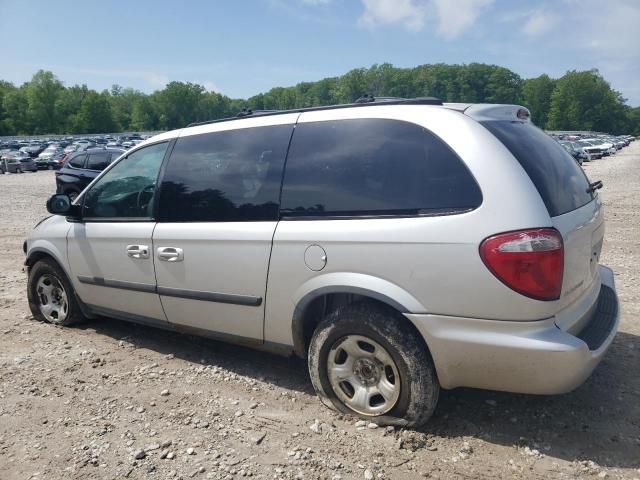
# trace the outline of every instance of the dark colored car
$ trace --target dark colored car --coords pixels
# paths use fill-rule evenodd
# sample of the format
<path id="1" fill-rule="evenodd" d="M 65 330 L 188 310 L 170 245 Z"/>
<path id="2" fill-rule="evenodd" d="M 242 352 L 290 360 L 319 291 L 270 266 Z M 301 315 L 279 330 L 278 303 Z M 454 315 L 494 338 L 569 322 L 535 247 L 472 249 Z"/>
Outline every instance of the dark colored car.
<path id="1" fill-rule="evenodd" d="M 558 141 L 565 149 L 581 166 L 584 158 L 583 152 L 576 147 L 573 142 L 565 141 Z"/>
<path id="2" fill-rule="evenodd" d="M 29 171 L 33 172 L 37 172 L 38 168 L 34 160 L 26 153 L 17 151 L 19 152 L 13 152 L 3 155 L 0 160 L 3 165 L 3 172 L 16 173 L 21 173 Z"/>
<path id="3" fill-rule="evenodd" d="M 33 158 L 37 157 L 44 149 L 44 145 L 38 142 L 31 142 L 26 146 L 25 151 Z"/>
<path id="4" fill-rule="evenodd" d="M 70 155 L 60 170 L 56 172 L 56 179 L 57 193 L 62 193 L 66 194 L 73 200 L 81 193 L 83 189 L 113 161 L 126 151 L 122 149 L 110 148 L 102 148 L 96 149 L 94 148 L 83 151 L 75 152 Z"/>
<path id="5" fill-rule="evenodd" d="M 70 154 L 63 151 L 60 151 L 53 155 L 48 161 L 48 169 L 53 170 L 60 170 L 64 164 L 66 160 Z"/>

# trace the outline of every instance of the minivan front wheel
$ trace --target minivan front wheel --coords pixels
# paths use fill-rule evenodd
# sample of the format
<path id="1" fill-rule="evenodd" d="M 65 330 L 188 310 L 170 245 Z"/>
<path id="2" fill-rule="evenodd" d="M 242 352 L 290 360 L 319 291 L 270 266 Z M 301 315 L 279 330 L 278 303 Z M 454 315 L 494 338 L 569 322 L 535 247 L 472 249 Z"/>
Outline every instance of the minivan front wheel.
<path id="1" fill-rule="evenodd" d="M 367 303 L 357 303 L 341 307 L 326 317 L 316 329 L 310 342 L 308 358 L 311 380 L 321 400 L 328 406 L 343 413 L 355 415 L 381 425 L 392 425 L 416 427 L 425 423 L 433 414 L 439 394 L 439 384 L 432 360 L 417 332 L 396 312 L 389 308 Z"/>
<path id="2" fill-rule="evenodd" d="M 44 259 L 35 263 L 29 272 L 28 287 L 28 300 L 30 309 L 33 315 L 37 320 L 63 326 L 67 326 L 82 321 L 84 318 L 77 302 L 73 288 L 62 269 L 53 261 L 48 259 Z"/>

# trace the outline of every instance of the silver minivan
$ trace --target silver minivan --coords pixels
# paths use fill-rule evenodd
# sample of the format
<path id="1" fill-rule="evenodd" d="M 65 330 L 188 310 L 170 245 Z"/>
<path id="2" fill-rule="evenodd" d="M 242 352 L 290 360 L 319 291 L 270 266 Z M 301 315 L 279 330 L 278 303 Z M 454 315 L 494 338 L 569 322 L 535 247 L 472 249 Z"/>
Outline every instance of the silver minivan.
<path id="1" fill-rule="evenodd" d="M 558 394 L 577 388 L 591 373 L 612 343 L 618 325 L 618 303 L 611 270 L 598 264 L 604 236 L 603 208 L 597 190 L 603 183 L 590 181 L 564 148 L 530 122 L 528 109 L 514 105 L 446 104 L 432 98 L 376 100 L 368 96 L 363 103 L 277 112 L 244 112 L 240 117 L 199 124 L 154 136 L 124 154 L 91 183 L 73 203 L 64 195 L 54 195 L 47 204 L 52 216 L 38 223 L 25 243 L 29 305 L 36 319 L 66 326 L 87 318 L 110 317 L 229 341 L 287 355 L 306 356 L 313 385 L 322 401 L 331 408 L 385 424 L 416 426 L 425 423 L 435 410 L 440 388 L 470 387 L 536 394 Z"/>

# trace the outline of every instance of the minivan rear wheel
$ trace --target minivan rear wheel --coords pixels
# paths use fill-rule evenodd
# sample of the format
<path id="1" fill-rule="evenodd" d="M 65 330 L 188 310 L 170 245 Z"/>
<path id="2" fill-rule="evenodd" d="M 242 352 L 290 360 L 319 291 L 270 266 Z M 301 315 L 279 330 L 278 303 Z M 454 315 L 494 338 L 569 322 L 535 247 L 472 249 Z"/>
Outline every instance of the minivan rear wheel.
<path id="1" fill-rule="evenodd" d="M 382 306 L 363 302 L 344 306 L 329 314 L 318 326 L 311 339 L 308 356 L 310 376 L 315 389 L 323 403 L 329 407 L 342 413 L 351 414 L 378 424 L 416 427 L 427 422 L 435 409 L 439 393 L 439 385 L 433 362 L 418 333 L 395 310 Z"/>
<path id="2" fill-rule="evenodd" d="M 77 302 L 73 288 L 62 269 L 52 260 L 44 259 L 35 263 L 29 272 L 28 285 L 28 303 L 34 318 L 40 321 L 63 326 L 68 326 L 83 321 L 84 317 Z"/>

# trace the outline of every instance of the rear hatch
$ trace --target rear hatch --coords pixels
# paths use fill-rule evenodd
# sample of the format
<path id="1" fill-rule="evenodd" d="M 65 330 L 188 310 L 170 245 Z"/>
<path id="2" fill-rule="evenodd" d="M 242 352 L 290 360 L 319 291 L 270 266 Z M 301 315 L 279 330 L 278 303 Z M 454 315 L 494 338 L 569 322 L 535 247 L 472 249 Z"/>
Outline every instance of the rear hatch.
<path id="1" fill-rule="evenodd" d="M 562 234 L 564 245 L 564 271 L 559 310 L 569 306 L 584 296 L 599 279 L 598 263 L 604 236 L 604 226 L 601 205 L 596 193 L 591 191 L 590 184 L 583 170 L 560 144 L 528 121 L 515 119 L 511 121 L 499 120 L 484 120 L 480 122 L 504 144 L 518 161 L 533 182 L 546 206 L 554 227 Z"/>

